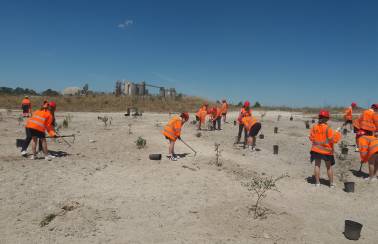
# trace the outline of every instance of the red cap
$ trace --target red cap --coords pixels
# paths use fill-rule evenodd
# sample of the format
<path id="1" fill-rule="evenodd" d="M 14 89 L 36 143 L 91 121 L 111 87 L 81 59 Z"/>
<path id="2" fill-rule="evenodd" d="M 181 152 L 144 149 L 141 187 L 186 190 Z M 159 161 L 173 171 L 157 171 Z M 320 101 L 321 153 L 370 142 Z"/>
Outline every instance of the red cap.
<path id="1" fill-rule="evenodd" d="M 330 118 L 330 114 L 329 111 L 325 110 L 320 110 L 319 115 L 319 117 L 328 118 Z"/>
<path id="2" fill-rule="evenodd" d="M 354 102 L 352 102 L 351 106 L 354 107 L 356 107 L 358 105 Z"/>
<path id="3" fill-rule="evenodd" d="M 249 107 L 250 106 L 250 102 L 248 101 L 247 100 L 244 104 L 244 107 Z"/>
<path id="4" fill-rule="evenodd" d="M 52 102 L 49 102 L 49 106 L 53 108 L 56 108 L 56 103 L 54 101 L 50 101 Z"/>
<path id="5" fill-rule="evenodd" d="M 378 103 L 374 104 L 371 106 L 371 108 L 376 109 L 378 109 Z"/>
<path id="6" fill-rule="evenodd" d="M 189 119 L 189 113 L 187 112 L 183 112 L 181 115 L 182 118 L 186 121 L 190 120 Z"/>

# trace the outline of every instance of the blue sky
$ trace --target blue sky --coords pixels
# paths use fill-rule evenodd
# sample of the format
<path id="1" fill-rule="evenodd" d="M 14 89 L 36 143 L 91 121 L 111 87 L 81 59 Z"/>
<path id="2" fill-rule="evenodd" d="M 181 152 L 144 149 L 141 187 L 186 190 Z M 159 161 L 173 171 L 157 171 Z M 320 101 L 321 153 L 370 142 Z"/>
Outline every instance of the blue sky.
<path id="1" fill-rule="evenodd" d="M 227 98 L 235 102 L 247 99 L 271 105 L 307 106 L 346 105 L 354 100 L 363 106 L 378 101 L 378 1 L 326 0 L 203 1 L 195 0 L 110 1 L 78 0 L 44 1 L 34 0 L 22 1 L 0 0 L 0 86 L 25 87 L 41 90 L 49 88 L 60 90 L 68 86 L 81 86 L 88 82 L 91 89 L 102 91 L 112 91 L 116 79 L 140 81 L 176 88 L 179 92 L 214 99 Z"/>

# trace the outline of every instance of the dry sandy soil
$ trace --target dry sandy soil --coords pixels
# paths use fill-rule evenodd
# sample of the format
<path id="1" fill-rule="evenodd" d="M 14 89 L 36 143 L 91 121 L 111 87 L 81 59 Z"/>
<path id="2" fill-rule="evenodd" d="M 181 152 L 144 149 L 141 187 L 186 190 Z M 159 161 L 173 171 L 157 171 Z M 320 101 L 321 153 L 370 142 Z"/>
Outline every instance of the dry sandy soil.
<path id="1" fill-rule="evenodd" d="M 363 224 L 362 236 L 358 243 L 378 243 L 378 184 L 369 184 L 349 170 L 359 168 L 358 154 L 351 147 L 346 160 L 337 159 L 335 179 L 337 187 L 332 189 L 325 185 L 317 188 L 306 179 L 312 175 L 313 167 L 309 161 L 309 130 L 305 128 L 303 115 L 296 114 L 293 121 L 289 120 L 290 114 L 283 112 L 268 112 L 264 118 L 262 132 L 266 138 L 258 141 L 259 152 L 251 152 L 233 144 L 238 128 L 231 123 L 225 124 L 222 131 L 203 131 L 201 137 L 196 137 L 195 125 L 185 124 L 182 138 L 198 150 L 197 156 L 178 141 L 176 152 L 190 154 L 176 162 L 169 161 L 164 155 L 162 161 L 152 161 L 147 157 L 151 153 L 167 153 L 167 143 L 160 131 L 169 118 L 168 114 L 146 114 L 137 118 L 127 118 L 120 113 L 105 114 L 91 113 L 74 113 L 68 128 L 60 131 L 64 134 L 76 133 L 75 143 L 69 148 L 60 141 L 49 141 L 49 150 L 68 153 L 51 161 L 23 159 L 15 145 L 15 139 L 24 137 L 24 130 L 17 120 L 19 111 L 8 113 L 3 109 L 3 118 L 0 122 L 0 243 L 310 243 L 352 243 L 343 236 L 344 220 L 351 219 Z M 265 218 L 255 219 L 250 209 L 257 198 L 241 183 L 249 181 L 255 174 L 276 177 L 284 173 L 290 175 L 277 183 L 280 192 L 270 192 L 262 205 L 270 210 Z M 220 143 L 223 152 L 221 158 L 222 166 L 215 166 L 214 143 Z M 344 180 L 356 181 L 356 193 L 346 193 L 342 190 Z M 138 150 L 134 142 L 140 135 L 147 140 L 147 148 Z M 112 116 L 112 124 L 107 128 L 97 119 L 98 115 Z M 353 134 L 349 134 L 343 139 L 354 145 Z M 273 144 L 280 146 L 279 155 L 273 155 Z M 64 114 L 57 113 L 58 123 L 62 123 Z M 49 219 L 42 228 L 40 223 L 50 215 Z M 275 126 L 279 127 L 278 135 L 272 132 Z M 325 169 L 322 165 L 322 176 L 326 178 Z M 283 115 L 277 123 L 277 114 Z M 237 117 L 234 112 L 229 121 Z M 331 123 L 334 128 L 341 124 Z M 128 124 L 132 124 L 130 135 Z"/>

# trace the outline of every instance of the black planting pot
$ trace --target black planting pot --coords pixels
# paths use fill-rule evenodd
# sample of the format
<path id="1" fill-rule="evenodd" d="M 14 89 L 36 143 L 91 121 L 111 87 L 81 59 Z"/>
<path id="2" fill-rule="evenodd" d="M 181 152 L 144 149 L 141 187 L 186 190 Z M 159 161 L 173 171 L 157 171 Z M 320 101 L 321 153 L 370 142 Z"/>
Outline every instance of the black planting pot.
<path id="1" fill-rule="evenodd" d="M 24 145 L 25 141 L 24 139 L 16 139 L 16 147 L 22 147 Z"/>
<path id="2" fill-rule="evenodd" d="M 161 160 L 162 158 L 162 154 L 150 154 L 149 157 L 150 160 Z"/>
<path id="3" fill-rule="evenodd" d="M 348 148 L 347 147 L 343 147 L 342 150 L 342 154 L 347 155 L 348 153 Z"/>
<path id="4" fill-rule="evenodd" d="M 273 154 L 278 154 L 279 148 L 279 146 L 277 145 L 273 145 Z"/>
<path id="5" fill-rule="evenodd" d="M 259 137 L 260 139 L 264 139 L 264 134 L 260 134 Z"/>
<path id="6" fill-rule="evenodd" d="M 274 133 L 278 133 L 278 127 L 274 127 Z"/>
<path id="7" fill-rule="evenodd" d="M 361 236 L 361 232 L 363 225 L 357 222 L 349 220 L 345 220 L 345 224 L 344 235 L 347 239 L 352 240 L 359 240 L 360 236 Z"/>
<path id="8" fill-rule="evenodd" d="M 347 135 L 348 131 L 347 129 L 343 129 L 343 135 Z"/>
<path id="9" fill-rule="evenodd" d="M 354 192 L 355 186 L 355 182 L 344 182 L 344 191 L 350 193 L 350 192 Z"/>

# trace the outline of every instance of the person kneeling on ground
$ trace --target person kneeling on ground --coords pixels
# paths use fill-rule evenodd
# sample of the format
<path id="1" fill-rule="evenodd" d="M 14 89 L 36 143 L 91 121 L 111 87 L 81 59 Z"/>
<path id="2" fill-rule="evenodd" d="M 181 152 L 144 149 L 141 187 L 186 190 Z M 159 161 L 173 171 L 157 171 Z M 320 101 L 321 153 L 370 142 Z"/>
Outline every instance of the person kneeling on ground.
<path id="1" fill-rule="evenodd" d="M 315 160 L 315 166 L 314 171 L 316 187 L 320 187 L 320 170 L 321 160 L 325 161 L 326 166 L 331 188 L 335 187 L 333 180 L 333 171 L 332 167 L 335 163 L 334 155 L 334 144 L 340 141 L 341 137 L 340 131 L 342 129 L 338 127 L 337 131 L 333 131 L 328 125 L 327 123 L 330 117 L 329 112 L 325 110 L 321 110 L 319 114 L 319 122 L 311 128 L 311 130 L 309 138 L 312 143 L 311 153 L 311 162 Z"/>
<path id="2" fill-rule="evenodd" d="M 374 136 L 372 132 L 364 130 L 360 130 L 358 133 L 358 140 L 359 144 L 360 152 L 361 163 L 368 163 L 369 165 L 369 177 L 365 179 L 371 181 L 369 182 L 377 181 L 378 161 L 378 137 Z"/>
<path id="3" fill-rule="evenodd" d="M 174 116 L 168 123 L 164 128 L 164 131 L 162 131 L 163 134 L 169 142 L 169 155 L 168 157 L 173 161 L 177 161 L 178 158 L 179 160 L 179 156 L 175 154 L 175 150 L 174 149 L 176 140 L 179 139 L 180 141 L 181 137 L 181 130 L 183 126 L 189 119 L 189 115 L 187 112 L 183 112 L 180 116 Z"/>
<path id="4" fill-rule="evenodd" d="M 46 160 L 50 160 L 55 157 L 48 154 L 47 144 L 45 135 L 45 131 L 47 131 L 50 137 L 56 137 L 53 124 L 54 119 L 52 113 L 54 113 L 56 106 L 55 102 L 50 102 L 47 108 L 44 108 L 40 110 L 35 111 L 32 116 L 27 122 L 26 127 L 28 129 L 33 142 L 32 147 L 32 151 L 33 155 L 32 155 L 31 159 L 36 159 L 36 153 L 37 141 L 38 139 L 42 141 L 42 147 L 44 155 Z"/>
<path id="5" fill-rule="evenodd" d="M 257 121 L 257 119 L 253 117 L 252 116 L 250 113 L 246 113 L 242 119 L 242 124 L 243 124 L 248 136 L 247 139 L 247 143 L 248 147 L 251 151 L 255 151 L 256 149 L 256 137 L 259 132 L 261 129 L 261 123 Z"/>

